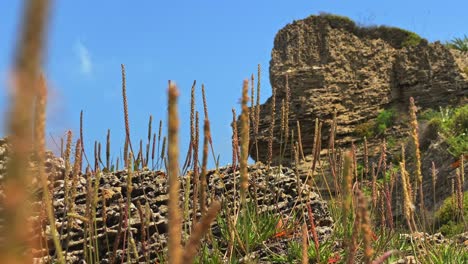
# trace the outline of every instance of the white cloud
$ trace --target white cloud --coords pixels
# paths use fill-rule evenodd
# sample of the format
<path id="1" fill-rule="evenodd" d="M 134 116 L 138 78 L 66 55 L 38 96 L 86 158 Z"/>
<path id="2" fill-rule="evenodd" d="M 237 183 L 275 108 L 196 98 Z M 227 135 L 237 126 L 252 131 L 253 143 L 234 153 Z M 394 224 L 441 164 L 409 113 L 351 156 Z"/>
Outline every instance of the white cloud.
<path id="1" fill-rule="evenodd" d="M 75 51 L 80 63 L 80 70 L 82 74 L 89 75 L 92 73 L 93 66 L 90 54 L 88 49 L 84 44 L 82 41 L 77 41 L 75 45 Z"/>

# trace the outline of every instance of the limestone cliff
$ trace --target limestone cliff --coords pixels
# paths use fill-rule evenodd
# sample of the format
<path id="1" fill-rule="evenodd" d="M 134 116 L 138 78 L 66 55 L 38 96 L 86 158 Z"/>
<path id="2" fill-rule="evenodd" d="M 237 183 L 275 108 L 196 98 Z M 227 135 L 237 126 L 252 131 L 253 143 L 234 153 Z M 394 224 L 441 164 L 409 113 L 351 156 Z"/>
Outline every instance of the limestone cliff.
<path id="1" fill-rule="evenodd" d="M 291 97 L 288 117 L 290 127 L 295 130 L 296 121 L 300 121 L 302 129 L 301 134 L 305 155 L 310 154 L 313 146 L 314 120 L 318 118 L 325 122 L 322 133 L 324 146 L 328 145 L 327 141 L 332 117 L 335 110 L 337 114 L 337 128 L 336 132 L 337 146 L 348 147 L 354 141 L 363 140 L 355 132 L 356 127 L 374 119 L 382 109 L 394 108 L 401 113 L 406 113 L 410 97 L 414 97 L 417 105 L 421 110 L 425 108 L 459 104 L 465 102 L 468 94 L 467 55 L 448 49 L 439 42 L 429 43 L 414 33 L 401 29 L 383 26 L 377 27 L 358 27 L 349 19 L 331 15 L 320 15 L 293 22 L 279 31 L 275 37 L 270 64 L 270 83 L 276 91 L 276 110 L 274 134 L 273 155 L 274 163 L 280 156 L 280 137 L 281 101 L 285 99 L 285 80 L 288 75 Z M 257 141 L 259 146 L 267 146 L 269 126 L 272 120 L 271 111 L 272 97 L 261 106 L 259 130 Z M 250 148 L 251 157 L 255 160 L 266 161 L 268 150 L 264 147 L 259 147 L 258 158 L 254 144 Z M 292 161 L 291 149 L 287 145 L 282 160 L 283 165 Z M 393 133 L 399 136 L 404 136 L 406 124 L 402 120 Z M 255 142 L 252 133 L 251 142 Z"/>

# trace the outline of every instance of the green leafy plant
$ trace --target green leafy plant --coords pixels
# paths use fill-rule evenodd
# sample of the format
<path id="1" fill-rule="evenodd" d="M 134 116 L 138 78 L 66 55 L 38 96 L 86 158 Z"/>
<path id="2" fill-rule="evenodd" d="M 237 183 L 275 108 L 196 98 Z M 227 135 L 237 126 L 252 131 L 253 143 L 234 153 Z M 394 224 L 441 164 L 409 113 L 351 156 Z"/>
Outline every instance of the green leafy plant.
<path id="1" fill-rule="evenodd" d="M 456 218 L 456 203 L 453 197 L 449 197 L 444 200 L 443 204 L 435 214 L 436 219 L 435 219 L 439 226 L 439 231 L 445 235 L 453 235 L 458 234 L 463 232 L 464 228 L 464 223 Z M 464 218 L 466 219 L 468 216 L 468 192 L 465 192 L 463 200 L 464 208 Z"/>
<path id="2" fill-rule="evenodd" d="M 247 252 L 246 251 L 258 248 L 265 241 L 276 233 L 276 226 L 281 217 L 268 212 L 257 213 L 257 209 L 255 204 L 251 202 L 247 202 L 245 209 L 245 214 L 240 213 L 236 220 L 234 216 L 226 216 L 228 212 L 218 215 L 217 220 L 223 241 L 231 241 L 233 245 L 234 253 L 237 256 L 244 256 Z M 247 225 L 243 223 L 249 223 Z"/>
<path id="3" fill-rule="evenodd" d="M 464 53 L 468 52 L 468 36 L 464 35 L 464 37 L 462 38 L 455 38 L 446 43 L 446 46 L 450 48 L 458 50 Z"/>
<path id="4" fill-rule="evenodd" d="M 379 113 L 376 119 L 376 123 L 374 128 L 376 133 L 379 134 L 383 134 L 386 130 L 389 127 L 393 124 L 395 116 L 395 111 L 392 109 L 385 109 L 380 112 Z"/>
<path id="5" fill-rule="evenodd" d="M 436 111 L 426 111 L 422 118 L 429 119 L 428 124 L 431 128 L 436 129 L 443 137 L 449 146 L 448 151 L 456 158 L 460 157 L 460 155 L 468 153 L 468 105 L 466 105 L 461 107 L 453 109 L 451 108 L 440 108 L 438 112 Z"/>

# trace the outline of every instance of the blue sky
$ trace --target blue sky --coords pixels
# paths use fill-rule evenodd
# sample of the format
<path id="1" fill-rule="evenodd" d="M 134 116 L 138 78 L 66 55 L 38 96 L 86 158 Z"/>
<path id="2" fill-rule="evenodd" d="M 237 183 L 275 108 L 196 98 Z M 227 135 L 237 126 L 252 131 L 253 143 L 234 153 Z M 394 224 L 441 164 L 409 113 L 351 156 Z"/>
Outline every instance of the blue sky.
<path id="1" fill-rule="evenodd" d="M 116 1 L 102 0 L 60 1 L 56 0 L 52 9 L 44 67 L 49 84 L 49 102 L 47 132 L 58 138 L 68 129 L 78 133 L 80 110 L 84 109 L 84 134 L 87 151 L 90 157 L 94 140 L 105 142 L 107 128 L 111 129 L 113 155 L 117 157 L 124 140 L 124 126 L 122 109 L 120 64 L 125 63 L 127 71 L 127 85 L 132 141 L 135 149 L 139 139 L 146 137 L 148 117 L 151 113 L 154 119 L 153 132 L 160 119 L 165 120 L 167 80 L 174 80 L 180 88 L 181 146 L 184 155 L 188 144 L 190 91 L 193 80 L 197 80 L 198 86 L 197 94 L 201 95 L 200 84 L 205 84 L 215 150 L 220 156 L 220 164 L 227 164 L 231 159 L 231 107 L 238 111 L 242 80 L 256 72 L 257 64 L 262 64 L 262 103 L 271 95 L 268 70 L 271 50 L 276 32 L 290 22 L 321 12 L 327 12 L 347 16 L 364 25 L 391 25 L 411 30 L 432 41 L 439 40 L 444 41 L 467 34 L 468 19 L 466 12 L 468 5 L 467 0 L 389 1 L 302 0 L 286 1 L 265 0 L 209 1 L 205 0 L 167 1 Z M 11 0 L 0 2 L 0 135 L 5 135 L 5 113 L 8 108 L 7 76 L 12 60 L 21 11 L 22 1 Z M 201 99 L 198 95 L 198 109 L 202 114 Z M 53 144 L 49 143 L 50 148 L 56 150 Z"/>

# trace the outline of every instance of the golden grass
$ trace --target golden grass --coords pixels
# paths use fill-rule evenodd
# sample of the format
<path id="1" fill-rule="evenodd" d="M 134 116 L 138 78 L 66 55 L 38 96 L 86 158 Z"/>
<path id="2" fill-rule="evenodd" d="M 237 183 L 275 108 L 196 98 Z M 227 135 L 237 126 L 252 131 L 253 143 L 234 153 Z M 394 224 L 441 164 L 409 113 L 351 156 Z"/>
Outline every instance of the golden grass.
<path id="1" fill-rule="evenodd" d="M 46 150 L 45 141 L 46 112 L 47 92 L 47 88 L 44 77 L 41 73 L 37 90 L 35 117 L 35 129 L 34 127 L 36 148 L 35 154 L 37 163 L 38 172 L 37 174 L 41 181 L 44 195 L 43 200 L 51 230 L 51 235 L 53 240 L 59 263 L 65 263 L 61 245 L 60 243 L 55 221 L 55 216 L 52 198 L 49 189 L 48 179 L 45 170 L 45 154 Z"/>
<path id="2" fill-rule="evenodd" d="M 248 189 L 248 176 L 247 161 L 248 157 L 249 135 L 249 115 L 248 117 L 249 112 L 247 104 L 248 102 L 248 91 L 249 87 L 248 84 L 248 80 L 244 80 L 242 92 L 242 112 L 240 118 L 241 127 L 240 138 L 241 148 L 240 169 L 241 183 L 240 187 L 241 203 L 245 208 L 246 204 L 246 197 Z"/>
<path id="3" fill-rule="evenodd" d="M 176 264 L 182 263 L 183 252 L 181 242 L 182 231 L 181 227 L 182 223 L 182 218 L 179 205 L 179 191 L 180 187 L 179 178 L 179 164 L 178 160 L 179 156 L 179 143 L 178 135 L 179 123 L 177 107 L 178 90 L 175 85 L 171 83 L 169 87 L 168 94 L 168 165 L 169 188 L 168 221 L 169 228 L 168 233 L 169 238 L 168 241 L 168 249 L 169 263 Z"/>
<path id="4" fill-rule="evenodd" d="M 49 0 L 39 0 L 37 1 L 30 1 L 26 3 L 22 24 L 21 34 L 19 39 L 15 56 L 15 63 L 13 71 L 13 97 L 8 124 L 8 130 L 12 147 L 11 159 L 7 174 L 4 180 L 4 198 L 2 204 L 3 209 L 1 215 L 3 222 L 2 232 L 4 235 L 3 239 L 9 243 L 0 243 L 0 259 L 6 263 L 32 263 L 30 252 L 23 254 L 22 249 L 32 245 L 29 235 L 30 225 L 29 219 L 30 213 L 30 195 L 27 188 L 31 182 L 31 176 L 27 167 L 32 144 L 32 109 L 38 75 L 39 76 L 46 33 L 46 26 L 48 19 Z"/>

